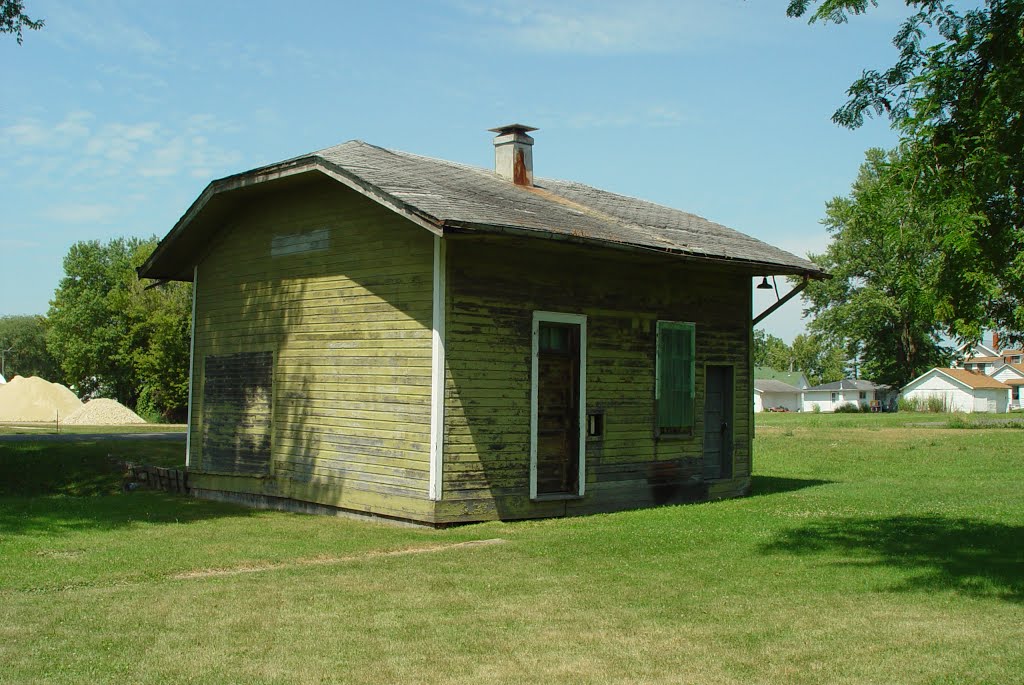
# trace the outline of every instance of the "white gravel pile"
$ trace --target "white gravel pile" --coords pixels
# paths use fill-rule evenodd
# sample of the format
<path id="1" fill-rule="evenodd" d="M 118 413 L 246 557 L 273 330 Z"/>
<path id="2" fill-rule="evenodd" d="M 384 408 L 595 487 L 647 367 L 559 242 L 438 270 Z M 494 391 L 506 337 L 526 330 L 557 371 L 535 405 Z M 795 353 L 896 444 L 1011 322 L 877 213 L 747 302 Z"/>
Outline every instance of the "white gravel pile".
<path id="1" fill-rule="evenodd" d="M 62 420 L 62 423 L 69 425 L 122 425 L 147 423 L 140 416 L 115 400 L 99 398 L 91 400 L 84 404 L 79 409 Z"/>
<path id="2" fill-rule="evenodd" d="M 0 386 L 0 422 L 52 422 L 58 419 L 63 422 L 64 418 L 82 407 L 82 402 L 65 386 L 49 382 L 44 379 L 34 376 L 28 378 L 16 376 L 7 383 Z"/>

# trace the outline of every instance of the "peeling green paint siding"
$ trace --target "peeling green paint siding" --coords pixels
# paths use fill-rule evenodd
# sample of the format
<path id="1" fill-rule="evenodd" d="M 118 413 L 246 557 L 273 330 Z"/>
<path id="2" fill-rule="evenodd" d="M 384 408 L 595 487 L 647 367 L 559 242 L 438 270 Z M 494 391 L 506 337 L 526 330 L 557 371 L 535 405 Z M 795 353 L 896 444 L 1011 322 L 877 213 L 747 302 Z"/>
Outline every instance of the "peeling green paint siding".
<path id="1" fill-rule="evenodd" d="M 438 503 L 437 522 L 554 516 L 649 506 L 659 502 L 658 480 L 666 475 L 678 485 L 677 498 L 737 496 L 749 487 L 751 441 L 749 344 L 750 340 L 750 274 L 609 250 L 590 250 L 546 241 L 475 237 L 450 240 L 448 253 L 447 377 L 445 399 L 446 434 L 443 502 Z M 604 438 L 587 442 L 585 497 L 554 502 L 529 500 L 531 314 L 535 310 L 587 315 L 587 409 L 604 410 Z M 655 437 L 655 393 L 656 325 L 659 320 L 695 323 L 695 425 L 691 435 Z M 733 478 L 712 483 L 701 482 L 705 364 L 735 365 Z"/>
<path id="2" fill-rule="evenodd" d="M 428 520 L 433 516 L 428 494 L 432 299 L 432 235 L 367 199 L 334 183 L 317 182 L 255 197 L 231 217 L 199 265 L 196 316 L 192 485 L 203 490 L 225 490 L 315 502 L 370 513 Z M 271 467 L 261 478 L 214 470 L 202 454 L 204 381 L 202 373 L 207 356 L 270 351 L 274 355 Z"/>

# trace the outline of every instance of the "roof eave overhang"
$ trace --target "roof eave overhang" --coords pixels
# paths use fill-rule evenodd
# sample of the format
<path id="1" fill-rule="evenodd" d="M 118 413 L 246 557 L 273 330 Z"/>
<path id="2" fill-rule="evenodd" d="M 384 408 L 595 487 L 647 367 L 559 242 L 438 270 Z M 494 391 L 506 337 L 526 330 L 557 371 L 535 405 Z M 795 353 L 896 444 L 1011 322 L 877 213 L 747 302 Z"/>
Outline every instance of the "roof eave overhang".
<path id="1" fill-rule="evenodd" d="M 171 230 L 160 242 L 145 263 L 136 270 L 140 278 L 189 281 L 193 278 L 193 267 L 202 258 L 195 251 L 185 255 L 174 255 L 174 248 L 196 229 L 202 229 L 199 219 L 215 200 L 261 185 L 265 185 L 306 174 L 322 174 L 371 199 L 436 235 L 443 235 L 442 221 L 416 209 L 340 167 L 317 156 L 308 156 L 217 180 L 210 183 Z M 201 242 L 208 235 L 193 239 Z"/>
<path id="2" fill-rule="evenodd" d="M 193 267 L 200 262 L 206 251 L 191 247 L 206 247 L 219 226 L 215 216 L 213 226 L 204 226 L 201 220 L 214 203 L 258 186 L 267 186 L 306 174 L 322 174 L 367 197 L 436 235 L 465 232 L 504 234 L 546 239 L 652 255 L 664 255 L 695 262 L 732 268 L 759 275 L 794 275 L 809 279 L 824 279 L 832 277 L 821 270 L 776 262 L 740 259 L 699 253 L 671 247 L 660 248 L 625 242 L 520 227 L 459 221 L 443 221 L 404 202 L 341 167 L 314 154 L 212 181 L 205 189 L 137 271 L 140 278 L 168 280 L 191 281 L 194 273 Z M 230 211 L 230 205 L 220 211 Z"/>
<path id="3" fill-rule="evenodd" d="M 988 386 L 974 386 L 961 379 L 957 378 L 957 377 L 947 373 L 942 369 L 937 368 L 936 371 L 944 376 L 944 377 L 953 381 L 962 387 L 972 391 L 974 390 L 999 389 Z M 923 376 L 911 382 L 915 382 L 925 376 Z"/>
<path id="4" fill-rule="evenodd" d="M 811 269 L 774 262 L 749 260 L 702 254 L 681 249 L 668 247 L 661 248 L 584 236 L 511 226 L 487 224 L 462 221 L 445 221 L 444 228 L 448 231 L 456 232 L 473 232 L 501 234 L 547 239 L 562 242 L 606 248 L 610 248 L 650 255 L 663 255 L 701 263 L 732 267 L 760 275 L 795 275 L 817 280 L 828 279 L 832 276 L 819 269 Z"/>

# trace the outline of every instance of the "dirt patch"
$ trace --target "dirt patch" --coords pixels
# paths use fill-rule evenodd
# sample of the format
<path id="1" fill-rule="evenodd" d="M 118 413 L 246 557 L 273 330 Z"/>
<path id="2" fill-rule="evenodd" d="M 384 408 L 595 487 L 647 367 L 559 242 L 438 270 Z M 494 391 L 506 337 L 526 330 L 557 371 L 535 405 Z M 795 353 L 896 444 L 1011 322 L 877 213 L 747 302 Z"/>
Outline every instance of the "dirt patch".
<path id="1" fill-rule="evenodd" d="M 229 576 L 266 571 L 307 567 L 333 565 L 371 559 L 440 552 L 502 544 L 507 541 L 499 538 L 407 548 L 388 551 L 373 551 L 361 554 L 334 557 L 328 556 L 320 556 L 309 558 L 302 558 L 286 562 L 257 564 L 215 569 L 203 569 L 172 575 L 173 579 L 194 579 Z"/>

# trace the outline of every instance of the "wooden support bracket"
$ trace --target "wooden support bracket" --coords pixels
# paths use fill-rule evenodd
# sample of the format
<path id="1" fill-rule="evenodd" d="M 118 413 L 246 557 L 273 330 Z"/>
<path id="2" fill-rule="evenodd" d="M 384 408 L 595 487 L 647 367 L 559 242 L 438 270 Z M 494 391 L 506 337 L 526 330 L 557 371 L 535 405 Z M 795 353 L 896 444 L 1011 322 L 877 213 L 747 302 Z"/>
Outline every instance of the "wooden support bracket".
<path id="1" fill-rule="evenodd" d="M 806 288 L 809 282 L 809 278 L 805 275 L 801 283 L 796 286 L 788 293 L 753 319 L 752 325 L 755 326 L 764 319 Z"/>

